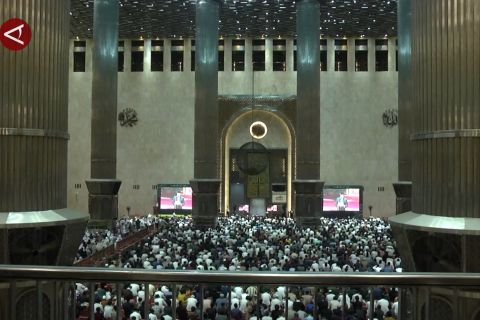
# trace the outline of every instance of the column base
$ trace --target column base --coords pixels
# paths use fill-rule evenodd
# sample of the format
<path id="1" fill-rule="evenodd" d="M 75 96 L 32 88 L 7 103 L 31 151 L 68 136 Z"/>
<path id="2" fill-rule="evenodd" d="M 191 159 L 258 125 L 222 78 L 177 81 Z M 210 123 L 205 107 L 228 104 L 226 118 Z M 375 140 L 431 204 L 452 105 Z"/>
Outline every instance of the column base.
<path id="1" fill-rule="evenodd" d="M 406 212 L 411 211 L 412 207 L 412 181 L 400 181 L 393 184 L 394 190 L 396 194 L 396 214 L 398 214 Z"/>
<path id="2" fill-rule="evenodd" d="M 407 212 L 388 218 L 399 250 L 402 256 L 402 265 L 410 272 L 479 272 L 478 264 L 480 260 L 477 254 L 471 254 L 477 250 L 480 239 L 480 218 L 451 217 L 443 216 L 437 216 L 412 212 Z"/>
<path id="3" fill-rule="evenodd" d="M 323 190 L 324 182 L 319 180 L 295 180 L 293 183 L 295 194 L 295 218 L 296 222 L 302 225 L 316 225 L 320 223 L 320 218 L 323 213 Z"/>
<path id="4" fill-rule="evenodd" d="M 88 204 L 91 221 L 92 224 L 101 224 L 99 225 L 107 224 L 113 220 L 118 218 L 118 192 L 122 181 L 114 179 L 93 179 L 85 181 L 89 192 L 89 202 Z"/>
<path id="5" fill-rule="evenodd" d="M 67 266 L 72 265 L 80 243 L 84 234 L 88 219 L 88 214 L 71 209 L 66 208 L 53 210 L 22 212 L 0 212 L 0 264 L 54 265 Z"/>
<path id="6" fill-rule="evenodd" d="M 215 226 L 216 224 L 218 214 L 219 188 L 222 180 L 216 179 L 192 179 L 190 183 L 193 193 L 193 210 L 192 215 L 195 225 L 202 226 Z"/>

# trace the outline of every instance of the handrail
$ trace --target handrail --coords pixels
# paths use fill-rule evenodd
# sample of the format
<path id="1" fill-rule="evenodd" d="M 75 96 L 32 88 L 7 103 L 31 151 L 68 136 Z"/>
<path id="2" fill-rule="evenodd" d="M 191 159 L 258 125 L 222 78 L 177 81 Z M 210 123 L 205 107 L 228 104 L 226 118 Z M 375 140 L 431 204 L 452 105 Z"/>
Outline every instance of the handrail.
<path id="1" fill-rule="evenodd" d="M 115 282 L 134 281 L 143 282 L 189 284 L 196 283 L 217 285 L 216 284 L 242 285 L 259 284 L 266 285 L 339 286 L 413 286 L 417 287 L 428 286 L 480 287 L 480 273 L 322 273 L 300 272 L 221 272 L 199 271 L 167 271 L 127 269 L 86 268 L 82 267 L 21 266 L 17 265 L 0 265 L 0 281 L 9 281 L 13 279 L 36 280 L 49 280 Z"/>

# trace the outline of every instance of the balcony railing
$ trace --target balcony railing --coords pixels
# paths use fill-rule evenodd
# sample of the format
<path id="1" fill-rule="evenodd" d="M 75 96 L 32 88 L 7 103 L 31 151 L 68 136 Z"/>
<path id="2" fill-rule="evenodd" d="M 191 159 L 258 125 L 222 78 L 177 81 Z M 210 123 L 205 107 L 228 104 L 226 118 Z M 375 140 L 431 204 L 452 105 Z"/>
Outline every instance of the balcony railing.
<path id="1" fill-rule="evenodd" d="M 297 272 L 218 272 L 196 271 L 165 271 L 130 269 L 114 269 L 71 267 L 0 265 L 0 292 L 4 298 L 3 307 L 0 300 L 0 319 L 18 319 L 18 313 L 28 313 L 33 316 L 27 319 L 46 320 L 43 308 L 46 304 L 44 295 L 48 293 L 51 303 L 49 319 L 77 319 L 75 313 L 75 290 L 74 283 L 86 283 L 90 292 L 94 292 L 95 284 L 108 282 L 119 288 L 122 283 L 144 284 L 147 289 L 149 284 L 159 284 L 166 285 L 171 289 L 173 298 L 177 296 L 179 286 L 183 285 L 198 286 L 200 294 L 199 301 L 203 301 L 204 289 L 210 286 L 257 286 L 258 298 L 260 297 L 261 287 L 287 286 L 286 300 L 289 287 L 313 288 L 313 301 L 317 301 L 315 297 L 318 288 L 335 287 L 345 295 L 347 288 L 368 288 L 370 305 L 368 318 L 373 320 L 374 301 L 372 288 L 379 287 L 400 288 L 399 301 L 400 310 L 398 319 L 415 319 L 414 314 L 418 314 L 415 304 L 403 305 L 402 300 L 407 292 L 412 296 L 409 301 L 417 301 L 417 290 L 433 290 L 441 288 L 454 288 L 454 290 L 468 290 L 477 291 L 480 287 L 480 273 L 319 273 Z M 35 298 L 26 311 L 17 301 L 27 288 L 35 293 Z M 144 309 L 147 316 L 150 309 L 149 290 L 145 290 L 145 300 Z M 116 290 L 117 310 L 121 310 L 121 290 Z M 175 319 L 176 299 L 172 299 L 173 320 Z M 90 294 L 89 306 L 94 306 L 94 295 Z M 426 318 L 429 319 L 429 305 L 427 299 Z M 94 310 L 90 307 L 90 319 L 94 319 Z M 318 320 L 315 306 L 313 318 Z M 285 309 L 285 318 L 288 319 L 288 308 Z M 346 310 L 344 298 L 342 309 Z M 121 319 L 119 311 L 116 319 Z M 344 311 L 342 317 L 347 318 Z"/>

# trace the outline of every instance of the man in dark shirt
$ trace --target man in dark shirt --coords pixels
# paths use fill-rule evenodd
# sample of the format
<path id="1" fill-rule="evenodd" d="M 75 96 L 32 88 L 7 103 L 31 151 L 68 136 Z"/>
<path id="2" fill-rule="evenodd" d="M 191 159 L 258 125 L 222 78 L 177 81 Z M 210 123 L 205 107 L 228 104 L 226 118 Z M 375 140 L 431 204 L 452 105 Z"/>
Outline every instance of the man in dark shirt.
<path id="1" fill-rule="evenodd" d="M 384 313 L 381 308 L 381 305 L 377 305 L 377 307 L 375 311 L 373 316 L 379 320 L 384 320 Z"/>
<path id="2" fill-rule="evenodd" d="M 176 314 L 178 319 L 181 320 L 188 320 L 188 313 L 186 308 L 182 302 L 180 301 L 178 306 L 176 309 Z"/>
<path id="3" fill-rule="evenodd" d="M 275 310 L 272 311 L 272 319 L 275 320 L 279 317 L 282 316 L 283 312 L 280 310 L 280 306 L 278 304 L 276 305 L 275 306 Z"/>
<path id="4" fill-rule="evenodd" d="M 231 311 L 231 319 L 237 320 L 241 320 L 242 318 L 242 313 L 239 308 L 237 302 L 236 304 L 235 302 L 234 307 Z"/>
<path id="5" fill-rule="evenodd" d="M 356 313 L 358 310 L 362 310 L 363 306 L 363 304 L 360 300 L 360 298 L 357 294 L 355 297 L 355 299 L 352 304 L 353 305 L 353 309 Z"/>
<path id="6" fill-rule="evenodd" d="M 124 302 L 123 307 L 124 313 L 126 318 L 130 317 L 130 316 L 133 311 L 134 306 L 133 305 L 130 301 L 131 300 L 126 300 L 128 301 Z"/>

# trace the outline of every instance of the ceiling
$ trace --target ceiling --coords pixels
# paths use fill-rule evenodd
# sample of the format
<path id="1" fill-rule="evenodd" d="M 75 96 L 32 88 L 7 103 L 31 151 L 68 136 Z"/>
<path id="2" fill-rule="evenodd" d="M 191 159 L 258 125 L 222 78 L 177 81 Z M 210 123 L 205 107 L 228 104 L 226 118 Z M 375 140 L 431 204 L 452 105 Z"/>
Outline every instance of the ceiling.
<path id="1" fill-rule="evenodd" d="M 195 37 L 195 6 L 196 0 L 120 0 L 120 38 L 152 38 Z M 319 0 L 320 4 L 321 34 L 327 37 L 373 37 L 396 36 L 396 22 L 397 0 Z M 296 19 L 295 0 L 220 0 L 220 24 L 219 35 L 224 36 L 257 37 L 282 37 L 295 36 L 296 30 Z M 93 18 L 93 0 L 71 0 L 71 37 L 92 38 Z"/>

